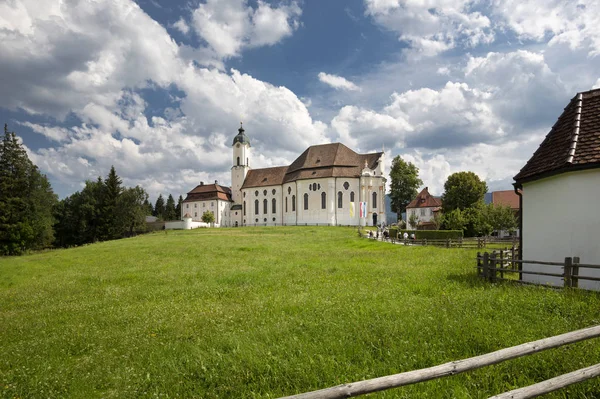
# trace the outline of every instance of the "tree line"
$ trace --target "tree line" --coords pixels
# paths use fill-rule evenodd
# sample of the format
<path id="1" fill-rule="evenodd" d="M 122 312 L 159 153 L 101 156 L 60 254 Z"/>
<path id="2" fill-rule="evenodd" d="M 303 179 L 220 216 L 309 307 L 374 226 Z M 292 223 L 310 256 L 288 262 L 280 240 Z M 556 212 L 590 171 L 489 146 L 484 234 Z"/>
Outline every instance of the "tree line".
<path id="1" fill-rule="evenodd" d="M 154 215 L 161 219 L 172 220 L 179 219 L 183 200 L 180 195 L 177 206 L 171 194 L 165 202 L 161 194 L 154 207 L 150 204 L 148 195 L 142 187 L 124 187 L 113 166 L 104 180 L 100 177 L 94 181 L 86 181 L 83 189 L 59 201 L 48 180 L 31 161 L 14 132 L 9 132 L 5 123 L 4 135 L 0 144 L 0 255 L 18 255 L 27 251 L 55 247 L 67 247 L 131 236 L 137 233 L 146 231 L 146 216 Z"/>
<path id="2" fill-rule="evenodd" d="M 485 204 L 484 197 L 488 189 L 487 184 L 474 173 L 469 171 L 461 171 L 453 174 L 448 177 L 444 185 L 444 192 L 442 196 L 442 212 L 438 212 L 432 221 L 436 229 L 453 230 L 463 230 L 465 236 L 469 237 L 490 235 L 494 231 L 514 231 L 517 227 L 517 219 L 512 209 L 508 206 Z M 391 186 L 390 194 L 392 207 L 400 216 L 409 204 L 418 194 L 417 188 L 424 184 L 418 176 L 419 172 L 417 167 L 410 162 L 404 161 L 399 155 L 393 159 L 390 172 Z M 412 225 L 417 225 L 419 221 L 418 215 L 412 215 L 408 222 Z"/>

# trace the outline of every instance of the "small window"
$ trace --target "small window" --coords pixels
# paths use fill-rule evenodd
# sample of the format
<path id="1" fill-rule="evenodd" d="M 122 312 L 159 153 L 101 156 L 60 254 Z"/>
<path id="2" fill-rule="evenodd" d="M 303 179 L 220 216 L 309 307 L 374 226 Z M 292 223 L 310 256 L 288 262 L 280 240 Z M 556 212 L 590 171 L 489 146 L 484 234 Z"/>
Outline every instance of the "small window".
<path id="1" fill-rule="evenodd" d="M 304 196 L 304 210 L 308 210 L 308 193 L 305 193 Z"/>
<path id="2" fill-rule="evenodd" d="M 257 219 L 256 217 L 255 222 L 258 223 L 258 218 Z"/>
<path id="3" fill-rule="evenodd" d="M 204 209 L 206 207 L 206 203 L 202 203 Z"/>
<path id="4" fill-rule="evenodd" d="M 426 214 L 425 210 L 426 211 L 423 207 L 420 211 L 421 216 L 425 216 Z"/>
<path id="5" fill-rule="evenodd" d="M 266 214 L 267 214 L 268 210 L 268 203 L 266 199 L 264 199 L 263 202 L 263 213 Z"/>
<path id="6" fill-rule="evenodd" d="M 431 207 L 429 210 L 429 215 L 432 216 L 433 214 L 433 210 Z"/>
<path id="7" fill-rule="evenodd" d="M 337 195 L 338 208 L 343 208 L 343 194 L 340 190 Z"/>
<path id="8" fill-rule="evenodd" d="M 211 207 L 214 207 L 214 202 L 211 202 Z"/>
<path id="9" fill-rule="evenodd" d="M 346 180 L 346 182 L 344 182 L 343 186 L 345 190 L 348 190 L 349 186 L 349 184 Z"/>
<path id="10" fill-rule="evenodd" d="M 291 194 L 291 187 L 288 187 L 288 194 Z"/>
<path id="11" fill-rule="evenodd" d="M 241 165 L 240 164 L 240 157 L 237 157 L 237 166 Z"/>
<path id="12" fill-rule="evenodd" d="M 264 218 L 264 222 L 267 222 L 267 218 Z"/>
<path id="13" fill-rule="evenodd" d="M 238 212 L 235 212 L 236 217 L 238 214 Z"/>
<path id="14" fill-rule="evenodd" d="M 258 191 L 255 191 L 255 196 L 258 196 L 259 195 Z"/>
<path id="15" fill-rule="evenodd" d="M 350 202 L 355 202 L 355 196 L 354 192 L 351 192 L 350 195 Z"/>
<path id="16" fill-rule="evenodd" d="M 312 191 L 312 184 L 309 184 L 308 189 L 309 187 L 309 191 Z"/>
<path id="17" fill-rule="evenodd" d="M 276 220 L 276 218 L 274 216 L 272 220 L 273 220 L 274 223 Z"/>
<path id="18" fill-rule="evenodd" d="M 194 217 L 197 217 L 197 212 L 195 212 L 194 215 Z"/>
<path id="19" fill-rule="evenodd" d="M 322 189 L 321 188 L 320 184 L 317 185 L 318 190 Z"/>
<path id="20" fill-rule="evenodd" d="M 316 191 L 317 189 L 317 184 L 315 183 L 313 183 L 313 191 Z"/>
<path id="21" fill-rule="evenodd" d="M 255 215 L 258 215 L 259 213 L 259 201 L 257 200 L 255 200 Z"/>
<path id="22" fill-rule="evenodd" d="M 273 195 L 277 194 L 276 193 L 276 189 L 273 189 L 272 192 Z"/>
<path id="23" fill-rule="evenodd" d="M 186 209 L 189 209 L 189 204 L 186 204 Z"/>
<path id="24" fill-rule="evenodd" d="M 243 196 L 245 199 L 246 195 L 246 192 L 243 192 Z"/>
<path id="25" fill-rule="evenodd" d="M 296 198 L 294 194 L 292 197 L 292 212 L 295 212 L 296 210 Z"/>
<path id="26" fill-rule="evenodd" d="M 276 200 L 274 197 L 272 200 L 272 213 L 276 213 Z"/>
<path id="27" fill-rule="evenodd" d="M 327 193 L 323 192 L 321 194 L 321 205 L 322 209 L 326 209 L 326 194 Z"/>
<path id="28" fill-rule="evenodd" d="M 285 211 L 287 214 L 288 210 L 288 197 L 286 197 L 285 200 Z"/>
<path id="29" fill-rule="evenodd" d="M 264 190 L 263 193 L 264 196 L 268 195 L 267 194 L 267 190 Z"/>
<path id="30" fill-rule="evenodd" d="M 373 209 L 377 209 L 377 194 L 378 193 L 374 192 L 372 194 L 372 200 L 373 206 L 372 204 Z"/>
<path id="31" fill-rule="evenodd" d="M 246 216 L 246 203 L 244 200 L 243 205 L 243 215 Z"/>
<path id="32" fill-rule="evenodd" d="M 197 208 L 197 204 L 195 202 L 194 207 L 195 208 Z"/>

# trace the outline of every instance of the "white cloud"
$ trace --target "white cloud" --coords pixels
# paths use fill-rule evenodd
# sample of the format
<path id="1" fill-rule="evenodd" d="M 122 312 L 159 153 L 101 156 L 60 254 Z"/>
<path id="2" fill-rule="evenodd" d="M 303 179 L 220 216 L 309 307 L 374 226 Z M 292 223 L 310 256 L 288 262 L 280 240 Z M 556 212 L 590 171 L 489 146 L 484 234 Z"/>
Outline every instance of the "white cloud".
<path id="1" fill-rule="evenodd" d="M 434 56 L 449 49 L 459 46 L 470 48 L 483 43 L 490 43 L 494 38 L 494 33 L 491 28 L 491 23 L 488 17 L 473 9 L 475 5 L 472 0 L 442 0 L 434 2 L 426 1 L 396 0 L 365 0 L 366 14 L 370 16 L 379 24 L 385 28 L 399 34 L 399 40 L 406 42 L 412 48 L 411 56 Z"/>
<path id="2" fill-rule="evenodd" d="M 179 17 L 181 18 L 172 25 L 172 26 L 178 30 L 185 35 L 186 35 L 190 32 L 190 28 L 186 21 L 182 18 L 184 17 Z"/>
<path id="3" fill-rule="evenodd" d="M 295 2 L 277 7 L 272 7 L 268 4 L 259 0 L 256 10 L 249 6 L 246 0 L 207 0 L 205 4 L 200 4 L 193 14 L 193 26 L 197 33 L 215 52 L 218 57 L 224 58 L 238 56 L 245 47 L 257 47 L 267 45 L 273 45 L 292 34 L 299 26 L 299 18 L 301 14 L 301 9 Z"/>
<path id="4" fill-rule="evenodd" d="M 353 91 L 360 91 L 361 89 L 357 85 L 343 77 L 322 72 L 321 71 L 318 75 L 319 80 L 324 83 L 336 89 L 346 90 Z"/>

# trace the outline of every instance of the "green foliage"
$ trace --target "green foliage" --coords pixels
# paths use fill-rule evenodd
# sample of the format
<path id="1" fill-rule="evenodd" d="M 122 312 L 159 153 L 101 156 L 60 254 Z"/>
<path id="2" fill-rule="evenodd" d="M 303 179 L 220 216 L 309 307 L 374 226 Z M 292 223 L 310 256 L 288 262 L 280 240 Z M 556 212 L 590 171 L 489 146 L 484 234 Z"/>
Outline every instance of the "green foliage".
<path id="1" fill-rule="evenodd" d="M 205 211 L 202 215 L 201 220 L 205 223 L 213 223 L 215 222 L 215 218 L 214 214 L 210 211 Z"/>
<path id="2" fill-rule="evenodd" d="M 495 206 L 490 204 L 488 216 L 492 225 L 494 230 L 498 231 L 503 230 L 513 232 L 517 229 L 518 225 L 517 218 L 514 212 L 510 206 L 505 206 L 497 205 Z"/>
<path id="3" fill-rule="evenodd" d="M 484 196 L 487 191 L 487 184 L 478 177 L 474 172 L 458 172 L 450 175 L 444 185 L 445 190 L 442 198 L 443 208 L 445 213 L 449 212 L 456 209 L 464 210 L 475 206 L 478 202 L 483 201 Z"/>
<path id="4" fill-rule="evenodd" d="M 120 238 L 146 231 L 145 217 L 148 209 L 146 205 L 148 198 L 147 194 L 141 187 L 125 188 L 121 186 L 121 180 L 112 167 L 110 173 L 104 181 L 100 177 L 95 181 L 87 181 L 84 188 L 81 192 L 77 192 L 61 201 L 55 209 L 55 216 L 57 221 L 54 227 L 56 232 L 56 246 L 67 247 Z"/>
<path id="5" fill-rule="evenodd" d="M 458 239 L 463 237 L 463 230 L 412 230 L 393 228 L 389 229 L 390 236 L 395 238 L 400 237 L 401 240 L 405 231 L 409 237 L 413 234 L 415 234 L 415 239 L 427 239 L 431 240 L 444 239 Z"/>
<path id="6" fill-rule="evenodd" d="M 4 135 L 0 144 L 0 255 L 18 255 L 29 249 L 42 249 L 50 246 L 53 240 L 53 217 L 52 210 L 57 201 L 57 197 L 54 193 L 46 176 L 41 174 L 38 169 L 29 159 L 23 147 L 19 142 L 14 132 L 9 132 L 6 123 L 4 129 Z"/>
<path id="7" fill-rule="evenodd" d="M 463 215 L 463 212 L 459 209 L 455 209 L 451 211 L 443 214 L 442 219 L 442 228 L 449 230 L 458 230 L 463 231 L 467 223 Z"/>
<path id="8" fill-rule="evenodd" d="M 177 220 L 181 220 L 183 215 L 182 214 L 183 199 L 181 195 L 180 195 L 178 199 L 178 202 L 175 211 Z"/>
<path id="9" fill-rule="evenodd" d="M 391 186 L 390 190 L 391 208 L 398 213 L 398 217 L 400 218 L 401 213 L 405 212 L 406 206 L 418 195 L 417 188 L 423 184 L 422 180 L 418 176 L 418 168 L 410 162 L 405 162 L 400 156 L 396 156 L 392 161 L 392 166 L 390 172 Z"/>
<path id="10" fill-rule="evenodd" d="M 408 219 L 408 227 L 417 228 L 418 225 L 420 220 L 419 219 L 418 215 L 415 213 L 411 213 L 411 214 Z"/>
<path id="11" fill-rule="evenodd" d="M 0 345 L 0 396 L 7 398 L 150 398 L 275 398 L 360 380 L 434 366 L 598 324 L 599 293 L 503 283 L 489 284 L 475 276 L 475 250 L 393 245 L 356 238 L 356 228 L 326 227 L 282 227 L 274 228 L 202 229 L 154 234 L 16 258 L 0 258 Z M 600 356 L 600 340 L 593 339 L 441 379 L 372 394 L 367 398 L 485 398 L 597 363 Z M 597 398 L 599 382 L 593 379 L 547 396 L 551 398 Z"/>
<path id="12" fill-rule="evenodd" d="M 169 195 L 166 203 L 165 210 L 164 219 L 167 220 L 179 220 L 180 218 L 176 216 L 177 214 L 175 206 L 174 198 L 170 193 Z"/>
<path id="13" fill-rule="evenodd" d="M 156 201 L 154 208 L 154 212 L 153 215 L 164 221 L 164 217 L 166 212 L 166 208 L 164 199 L 160 193 L 159 196 Z"/>
<path id="14" fill-rule="evenodd" d="M 154 212 L 154 210 L 152 204 L 148 201 L 150 200 L 146 199 L 143 205 L 145 216 L 152 216 Z"/>

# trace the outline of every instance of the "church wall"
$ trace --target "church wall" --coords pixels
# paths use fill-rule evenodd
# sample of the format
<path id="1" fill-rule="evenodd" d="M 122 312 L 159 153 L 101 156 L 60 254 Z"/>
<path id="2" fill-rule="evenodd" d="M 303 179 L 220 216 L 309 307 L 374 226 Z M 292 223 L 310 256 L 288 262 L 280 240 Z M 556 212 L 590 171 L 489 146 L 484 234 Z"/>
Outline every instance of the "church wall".
<path id="1" fill-rule="evenodd" d="M 251 226 L 273 226 L 282 224 L 282 185 L 268 186 L 242 189 L 242 200 L 246 205 L 246 212 L 244 225 Z M 273 212 L 273 199 L 275 202 L 275 212 Z M 256 211 L 256 201 L 258 201 L 258 214 Z M 266 202 L 266 214 L 265 211 L 265 200 Z"/>

